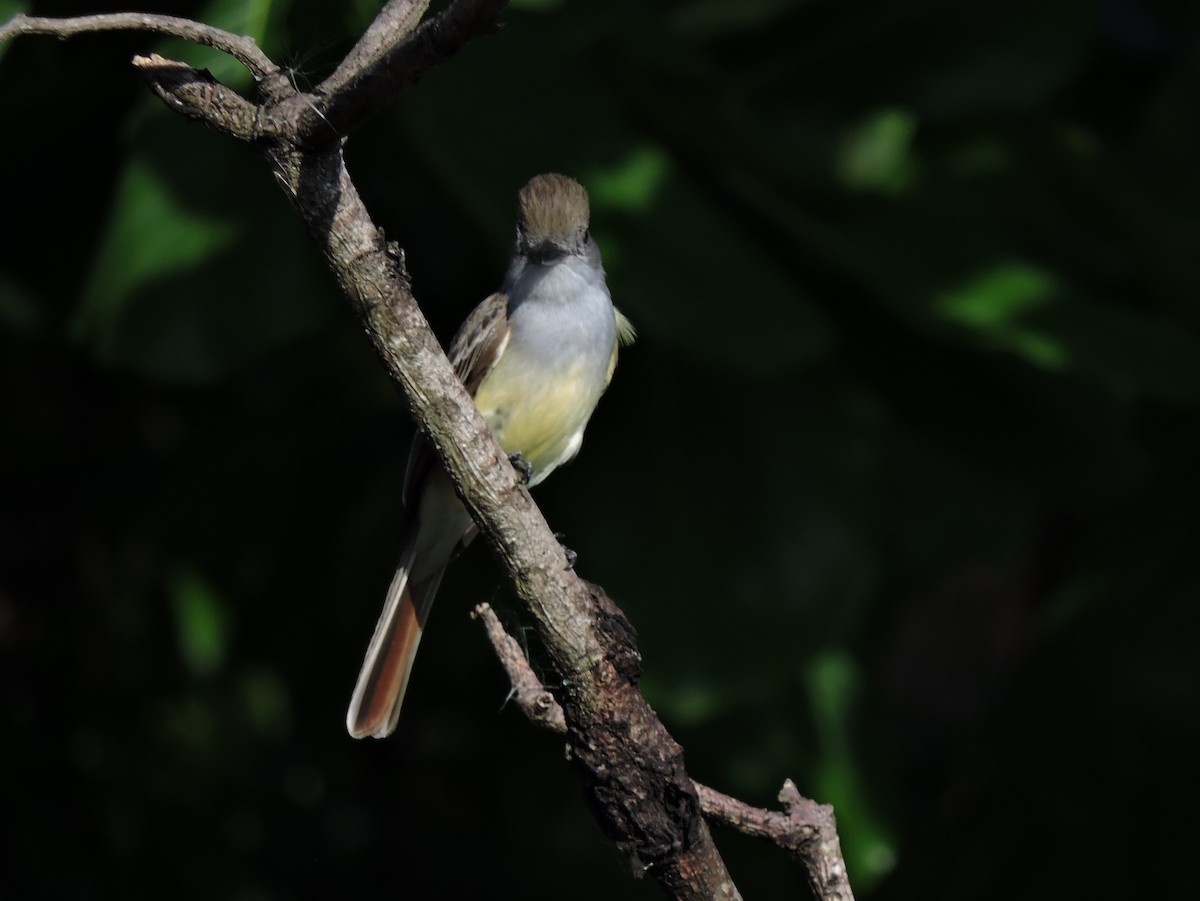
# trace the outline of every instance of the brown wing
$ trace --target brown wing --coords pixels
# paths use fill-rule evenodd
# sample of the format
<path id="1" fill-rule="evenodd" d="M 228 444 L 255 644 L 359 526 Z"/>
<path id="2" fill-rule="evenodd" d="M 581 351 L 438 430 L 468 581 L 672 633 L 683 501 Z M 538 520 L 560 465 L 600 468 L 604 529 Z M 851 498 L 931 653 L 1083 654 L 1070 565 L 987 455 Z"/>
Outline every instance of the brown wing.
<path id="1" fill-rule="evenodd" d="M 478 305 L 466 319 L 451 342 L 448 352 L 449 359 L 470 394 L 474 396 L 480 383 L 493 366 L 503 351 L 509 339 L 510 332 L 507 321 L 507 296 L 502 293 L 494 293 Z"/>
<path id="2" fill-rule="evenodd" d="M 456 373 L 473 398 L 479 385 L 503 352 L 510 335 L 507 320 L 507 295 L 496 292 L 480 303 L 465 320 L 452 340 L 447 353 Z M 415 488 L 424 478 L 433 461 L 433 452 L 424 436 L 418 432 L 411 450 L 405 475 L 404 503 L 416 502 Z"/>

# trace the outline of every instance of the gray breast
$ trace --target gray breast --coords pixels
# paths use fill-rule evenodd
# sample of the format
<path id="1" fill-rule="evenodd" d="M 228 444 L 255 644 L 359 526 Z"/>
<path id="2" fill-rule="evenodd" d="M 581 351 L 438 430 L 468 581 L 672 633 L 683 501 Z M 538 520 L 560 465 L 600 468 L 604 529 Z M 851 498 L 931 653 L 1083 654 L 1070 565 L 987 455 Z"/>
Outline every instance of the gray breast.
<path id="1" fill-rule="evenodd" d="M 520 344 L 521 354 L 553 369 L 567 368 L 583 363 L 602 379 L 606 373 L 616 335 L 615 315 L 602 273 L 580 257 L 568 257 L 551 266 L 530 265 L 524 268 L 509 290 L 509 322 L 511 329 L 510 344 Z"/>

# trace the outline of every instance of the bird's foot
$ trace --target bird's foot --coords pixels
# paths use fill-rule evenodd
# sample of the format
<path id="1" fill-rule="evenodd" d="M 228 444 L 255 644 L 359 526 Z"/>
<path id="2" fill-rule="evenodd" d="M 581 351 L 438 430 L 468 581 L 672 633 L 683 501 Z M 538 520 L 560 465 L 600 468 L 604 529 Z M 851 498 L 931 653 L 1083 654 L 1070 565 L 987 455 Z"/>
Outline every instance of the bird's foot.
<path id="1" fill-rule="evenodd" d="M 520 483 L 524 485 L 529 483 L 533 473 L 533 465 L 527 460 L 523 456 L 519 451 L 508 455 L 508 459 L 511 464 L 517 471 L 520 477 Z"/>
<path id="2" fill-rule="evenodd" d="M 578 558 L 578 553 L 563 544 L 564 533 L 556 532 L 555 537 L 559 542 L 567 562 L 566 569 L 573 571 Z"/>

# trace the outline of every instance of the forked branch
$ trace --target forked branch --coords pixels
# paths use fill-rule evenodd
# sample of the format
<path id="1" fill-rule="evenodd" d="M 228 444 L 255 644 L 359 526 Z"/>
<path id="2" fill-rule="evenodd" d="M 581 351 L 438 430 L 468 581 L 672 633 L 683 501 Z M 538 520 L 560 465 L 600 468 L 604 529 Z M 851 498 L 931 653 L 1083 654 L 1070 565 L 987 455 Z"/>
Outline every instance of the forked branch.
<path id="1" fill-rule="evenodd" d="M 788 778 L 777 796 L 785 810 L 774 811 L 757 808 L 693 780 L 703 814 L 710 822 L 770 841 L 797 858 L 804 866 L 815 896 L 822 901 L 851 901 L 853 897 L 840 847 L 833 810 L 801 796 L 794 783 Z M 505 630 L 489 603 L 480 603 L 471 615 L 482 622 L 491 645 L 510 681 L 513 700 L 525 716 L 534 724 L 559 734 L 568 732 L 564 714 L 553 694 L 538 679 L 519 643 Z"/>

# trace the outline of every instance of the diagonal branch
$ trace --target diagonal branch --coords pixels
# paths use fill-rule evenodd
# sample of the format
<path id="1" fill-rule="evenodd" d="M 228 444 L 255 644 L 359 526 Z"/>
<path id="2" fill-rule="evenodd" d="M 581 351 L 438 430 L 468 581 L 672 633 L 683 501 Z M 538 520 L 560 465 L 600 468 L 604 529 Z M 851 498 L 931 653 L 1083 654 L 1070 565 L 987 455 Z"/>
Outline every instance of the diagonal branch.
<path id="1" fill-rule="evenodd" d="M 802 797 L 793 782 L 787 779 L 779 795 L 784 812 L 759 809 L 693 780 L 703 814 L 711 822 L 732 828 L 751 836 L 767 839 L 794 856 L 803 864 L 815 896 L 822 901 L 853 901 L 832 808 Z M 475 607 L 471 617 L 481 620 L 493 649 L 510 680 L 512 695 L 518 707 L 531 722 L 558 734 L 566 734 L 567 726 L 562 709 L 533 671 L 520 645 L 505 629 L 489 604 L 481 603 Z"/>
<path id="2" fill-rule="evenodd" d="M 633 630 L 610 600 L 566 568 L 563 550 L 451 367 L 412 296 L 400 248 L 386 241 L 372 222 L 344 166 L 340 146 L 321 153 L 270 146 L 267 151 L 279 179 L 365 325 L 368 334 L 393 379 L 402 386 L 412 412 L 443 461 L 463 501 L 536 621 L 540 638 L 566 687 L 561 701 L 568 728 L 572 764 L 588 792 L 595 818 L 637 873 L 651 873 L 672 897 L 684 899 L 741 898 L 699 812 L 699 802 L 684 766 L 682 749 L 671 737 L 637 689 L 638 657 L 630 639 Z"/>
<path id="3" fill-rule="evenodd" d="M 63 39 L 82 34 L 109 31 L 141 31 L 177 37 L 224 52 L 241 62 L 259 80 L 278 74 L 279 69 L 249 36 L 239 36 L 215 27 L 187 19 L 164 15 L 133 13 L 115 13 L 56 19 L 18 14 L 0 28 L 0 43 L 16 35 L 31 34 L 56 36 Z"/>

